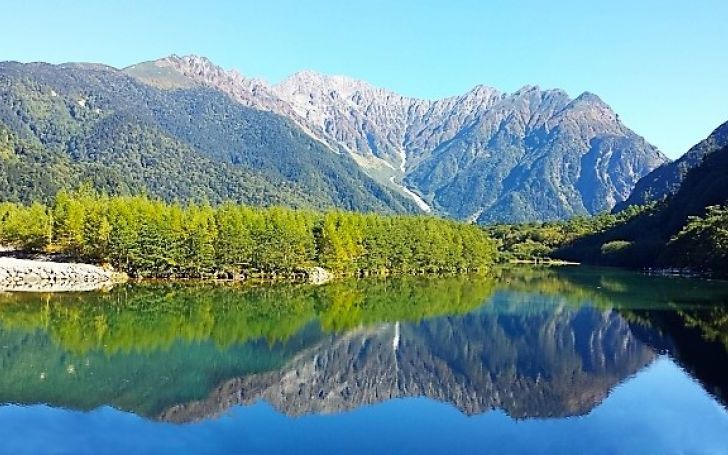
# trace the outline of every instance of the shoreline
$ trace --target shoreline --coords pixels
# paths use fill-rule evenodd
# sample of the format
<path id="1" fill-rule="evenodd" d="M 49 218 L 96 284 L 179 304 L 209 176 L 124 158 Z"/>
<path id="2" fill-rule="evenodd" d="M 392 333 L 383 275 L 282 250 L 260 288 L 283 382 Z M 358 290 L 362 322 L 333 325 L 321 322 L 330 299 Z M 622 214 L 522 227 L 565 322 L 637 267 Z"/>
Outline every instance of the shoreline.
<path id="1" fill-rule="evenodd" d="M 47 293 L 56 292 L 83 292 L 105 290 L 128 280 L 126 274 L 116 272 L 103 267 L 89 264 L 65 262 L 59 262 L 8 257 L 0 257 L 0 292 L 8 292 Z"/>
<path id="2" fill-rule="evenodd" d="M 153 282 L 169 283 L 202 282 L 224 285 L 242 283 L 269 284 L 286 282 L 291 283 L 321 285 L 343 278 L 357 275 L 339 275 L 318 266 L 300 269 L 293 273 L 246 273 L 234 274 L 224 273 L 201 276 L 131 277 L 122 272 L 117 272 L 108 267 L 86 263 L 69 262 L 67 256 L 57 261 L 48 256 L 14 255 L 12 256 L 0 256 L 0 292 L 39 293 L 51 293 L 107 291 L 119 284 Z M 492 265 L 496 268 L 506 266 L 579 266 L 587 264 L 558 260 L 524 260 L 512 259 L 504 263 Z M 658 276 L 720 279 L 693 272 L 687 274 L 685 270 L 667 269 L 632 269 L 632 271 L 651 276 Z M 412 276 L 433 275 L 444 275 L 436 273 L 413 273 Z M 400 275 L 391 273 L 385 273 L 380 276 Z"/>
<path id="3" fill-rule="evenodd" d="M 434 276 L 455 275 L 465 273 L 480 273 L 484 270 L 446 273 L 425 272 L 415 273 L 397 273 L 393 272 L 357 274 L 338 274 L 319 266 L 302 267 L 293 272 L 267 273 L 258 271 L 237 273 L 224 272 L 205 274 L 198 276 L 185 275 L 155 276 L 130 276 L 123 272 L 117 272 L 109 267 L 87 263 L 73 262 L 71 257 L 33 254 L 8 249 L 3 252 L 7 254 L 0 257 L 0 292 L 50 293 L 61 292 L 89 292 L 110 290 L 114 285 L 128 283 L 160 282 L 169 283 L 202 282 L 219 284 L 244 283 L 292 283 L 322 285 L 343 278 L 352 277 L 406 275 L 419 276 Z M 15 254 L 8 255 L 9 251 Z"/>
<path id="4" fill-rule="evenodd" d="M 536 259 L 512 259 L 508 260 L 508 264 L 521 265 L 546 265 L 563 266 L 567 266 L 582 265 L 582 263 L 562 260 L 557 259 L 543 258 L 538 258 Z"/>

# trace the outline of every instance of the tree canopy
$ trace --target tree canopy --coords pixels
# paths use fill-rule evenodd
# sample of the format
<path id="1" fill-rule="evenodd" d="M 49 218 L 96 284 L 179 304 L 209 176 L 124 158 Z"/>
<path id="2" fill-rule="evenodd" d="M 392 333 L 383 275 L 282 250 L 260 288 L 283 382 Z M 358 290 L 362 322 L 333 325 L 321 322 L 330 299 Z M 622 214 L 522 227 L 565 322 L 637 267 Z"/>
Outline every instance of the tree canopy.
<path id="1" fill-rule="evenodd" d="M 389 216 L 338 211 L 320 212 L 279 207 L 257 208 L 230 203 L 220 205 L 168 203 L 143 196 L 109 196 L 97 194 L 88 185 L 75 192 L 60 191 L 51 206 L 0 203 L 0 243 L 25 249 L 42 250 L 65 254 L 78 259 L 109 264 L 134 276 L 152 277 L 230 275 L 257 273 L 268 275 L 295 273 L 306 267 L 321 266 L 340 275 L 360 275 L 390 273 L 447 273 L 484 270 L 495 260 L 497 243 L 481 227 L 432 217 L 416 216 Z"/>

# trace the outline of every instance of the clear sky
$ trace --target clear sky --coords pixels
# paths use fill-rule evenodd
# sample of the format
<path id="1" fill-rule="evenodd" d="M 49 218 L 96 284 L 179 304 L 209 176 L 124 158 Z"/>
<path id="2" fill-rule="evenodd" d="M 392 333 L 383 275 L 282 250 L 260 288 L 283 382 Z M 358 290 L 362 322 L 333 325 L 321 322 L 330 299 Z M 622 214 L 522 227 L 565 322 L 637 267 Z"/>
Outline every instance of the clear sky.
<path id="1" fill-rule="evenodd" d="M 0 32 L 0 60 L 65 62 L 70 61 L 92 61 L 122 67 L 172 54 L 201 54 L 226 68 L 236 68 L 244 74 L 275 82 L 298 70 L 307 69 L 359 78 L 413 97 L 435 98 L 462 93 L 476 84 L 486 84 L 511 93 L 525 84 L 564 89 L 573 96 L 587 90 L 598 94 L 618 112 L 625 123 L 673 158 L 678 156 L 728 118 L 728 0 L 627 0 L 593 1 L 403 0 L 178 1 L 98 0 L 51 1 L 15 0 L 4 2 Z"/>

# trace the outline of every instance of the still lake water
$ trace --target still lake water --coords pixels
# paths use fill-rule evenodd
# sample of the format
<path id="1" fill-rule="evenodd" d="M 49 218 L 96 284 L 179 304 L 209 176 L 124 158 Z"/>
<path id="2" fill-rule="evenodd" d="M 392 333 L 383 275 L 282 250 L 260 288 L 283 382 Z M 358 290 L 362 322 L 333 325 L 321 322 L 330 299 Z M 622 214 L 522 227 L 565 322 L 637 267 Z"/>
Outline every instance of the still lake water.
<path id="1" fill-rule="evenodd" d="M 283 285 L 256 288 L 144 285 L 121 287 L 107 293 L 62 295 L 0 294 L 0 451 L 4 453 L 635 453 L 728 453 L 728 282 L 652 277 L 624 271 L 576 268 L 499 270 L 490 277 L 416 278 L 339 282 L 320 287 Z"/>

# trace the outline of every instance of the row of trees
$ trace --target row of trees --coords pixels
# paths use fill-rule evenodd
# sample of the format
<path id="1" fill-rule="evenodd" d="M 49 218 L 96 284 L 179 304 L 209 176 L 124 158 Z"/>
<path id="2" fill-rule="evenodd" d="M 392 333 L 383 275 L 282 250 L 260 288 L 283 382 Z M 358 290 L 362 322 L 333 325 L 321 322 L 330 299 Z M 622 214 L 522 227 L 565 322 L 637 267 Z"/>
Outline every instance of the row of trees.
<path id="1" fill-rule="evenodd" d="M 480 227 L 435 218 L 408 216 L 388 216 L 334 211 L 326 213 L 282 208 L 255 208 L 227 203 L 216 207 L 205 204 L 170 204 L 142 196 L 110 198 L 85 189 L 74 193 L 60 192 L 51 207 L 38 204 L 28 206 L 10 203 L 0 204 L 0 244 L 14 245 L 18 248 L 59 252 L 80 259 L 108 263 L 135 276 L 202 276 L 211 274 L 260 272 L 266 274 L 291 273 L 306 267 L 318 265 L 343 275 L 392 272 L 401 273 L 437 273 L 481 270 L 494 262 L 497 244 Z"/>

